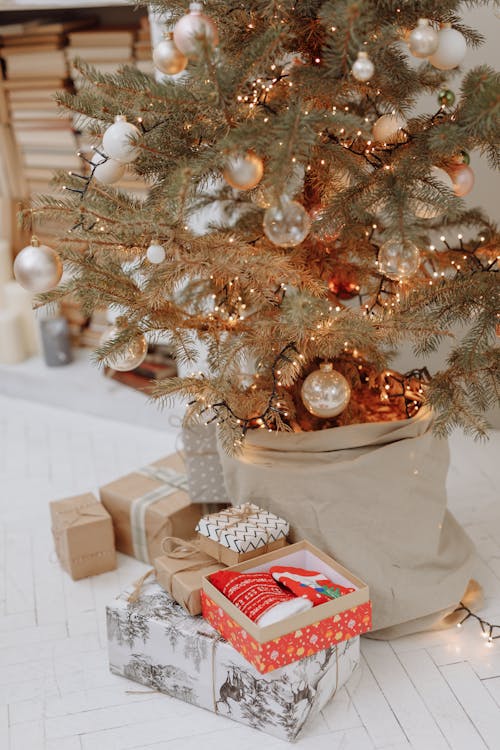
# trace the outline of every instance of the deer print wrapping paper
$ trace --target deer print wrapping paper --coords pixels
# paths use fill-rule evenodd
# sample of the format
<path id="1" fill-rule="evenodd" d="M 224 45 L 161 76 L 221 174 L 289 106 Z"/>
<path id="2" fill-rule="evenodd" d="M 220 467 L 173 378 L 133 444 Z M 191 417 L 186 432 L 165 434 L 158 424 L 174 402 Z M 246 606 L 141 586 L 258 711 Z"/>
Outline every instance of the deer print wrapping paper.
<path id="1" fill-rule="evenodd" d="M 292 742 L 349 678 L 359 662 L 359 637 L 326 649 L 300 661 L 263 675 L 254 668 L 201 617 L 191 617 L 154 581 L 144 585 L 137 601 L 131 604 L 128 600 L 132 587 L 125 591 L 107 607 L 109 661 L 112 672 L 174 697 L 286 740 Z"/>

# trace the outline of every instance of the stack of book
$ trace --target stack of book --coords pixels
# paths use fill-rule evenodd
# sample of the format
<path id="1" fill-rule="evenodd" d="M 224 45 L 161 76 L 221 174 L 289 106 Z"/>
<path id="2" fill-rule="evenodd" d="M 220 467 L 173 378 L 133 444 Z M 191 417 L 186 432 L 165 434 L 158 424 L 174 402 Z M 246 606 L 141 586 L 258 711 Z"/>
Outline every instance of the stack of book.
<path id="1" fill-rule="evenodd" d="M 154 72 L 154 65 L 152 59 L 152 46 L 150 26 L 148 17 L 143 17 L 139 28 L 137 32 L 136 39 L 134 46 L 134 55 L 136 67 L 144 73 L 153 74 Z"/>
<path id="2" fill-rule="evenodd" d="M 36 21 L 0 28 L 1 56 L 4 64 L 5 78 L 1 85 L 5 110 L 16 142 L 21 169 L 17 169 L 24 184 L 16 190 L 21 198 L 26 194 L 50 192 L 50 181 L 55 169 L 80 169 L 80 161 L 76 156 L 77 145 L 70 115 L 64 115 L 54 102 L 54 91 L 69 88 L 68 71 L 64 49 L 69 31 L 94 24 L 94 18 L 71 21 Z"/>
<path id="3" fill-rule="evenodd" d="M 73 65 L 73 61 L 79 58 L 95 67 L 103 73 L 114 73 L 120 66 L 133 63 L 135 28 L 114 29 L 106 28 L 102 29 L 79 30 L 69 34 L 69 43 L 65 50 L 66 58 L 76 90 L 81 86 L 81 77 Z"/>

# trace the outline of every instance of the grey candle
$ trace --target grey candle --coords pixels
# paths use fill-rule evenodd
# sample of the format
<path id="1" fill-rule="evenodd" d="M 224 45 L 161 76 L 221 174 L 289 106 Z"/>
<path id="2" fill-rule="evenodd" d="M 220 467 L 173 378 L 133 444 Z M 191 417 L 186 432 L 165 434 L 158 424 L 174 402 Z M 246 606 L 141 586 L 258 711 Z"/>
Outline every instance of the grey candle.
<path id="1" fill-rule="evenodd" d="M 68 364 L 72 361 L 72 357 L 68 324 L 66 319 L 62 317 L 57 318 L 42 320 L 40 322 L 42 345 L 43 353 L 46 364 L 50 367 L 55 367 Z"/>

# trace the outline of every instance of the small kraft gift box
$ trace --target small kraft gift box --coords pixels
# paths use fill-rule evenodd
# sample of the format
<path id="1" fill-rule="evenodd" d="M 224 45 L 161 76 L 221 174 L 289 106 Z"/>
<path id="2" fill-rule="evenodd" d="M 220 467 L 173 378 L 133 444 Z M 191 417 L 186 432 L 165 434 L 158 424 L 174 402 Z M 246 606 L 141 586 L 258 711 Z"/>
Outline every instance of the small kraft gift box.
<path id="1" fill-rule="evenodd" d="M 217 513 L 213 513 L 201 518 L 196 527 L 199 537 L 200 549 L 227 566 L 236 564 L 257 557 L 265 552 L 276 550 L 286 546 L 289 529 L 289 522 L 249 502 L 239 506 L 231 507 Z"/>
<path id="2" fill-rule="evenodd" d="M 224 565 L 216 562 L 213 558 L 200 551 L 197 540 L 191 542 L 167 536 L 162 543 L 163 555 L 154 559 L 154 566 L 158 583 L 192 616 L 201 614 L 201 589 L 202 577 L 223 569 Z"/>
<path id="3" fill-rule="evenodd" d="M 333 646 L 266 675 L 260 674 L 201 617 L 190 617 L 154 580 L 142 586 L 137 597 L 129 598 L 135 589 L 131 586 L 107 606 L 108 651 L 110 668 L 113 673 L 199 707 L 286 740 L 293 741 L 351 676 L 359 661 L 359 637 Z"/>
<path id="4" fill-rule="evenodd" d="M 230 571 L 251 573 L 266 572 L 274 565 L 293 567 L 321 573 L 330 580 L 354 591 L 267 626 L 260 627 L 250 619 L 215 587 L 205 575 L 202 581 L 202 612 L 207 621 L 243 655 L 263 675 L 316 652 L 371 630 L 371 604 L 367 585 L 330 557 L 305 540 L 229 568 Z"/>
<path id="5" fill-rule="evenodd" d="M 51 502 L 50 507 L 52 530 L 57 555 L 62 567 L 76 580 L 110 571 L 116 569 L 116 556 L 112 521 L 106 509 L 97 500 L 91 492 L 77 496 Z"/>
<path id="6" fill-rule="evenodd" d="M 192 537 L 194 529 L 203 511 L 203 506 L 192 504 L 188 495 L 183 461 L 179 454 L 174 454 L 152 464 L 139 469 L 100 488 L 101 501 L 112 517 L 115 534 L 117 550 L 149 563 L 162 554 L 161 544 L 164 537 L 173 536 L 187 539 Z"/>

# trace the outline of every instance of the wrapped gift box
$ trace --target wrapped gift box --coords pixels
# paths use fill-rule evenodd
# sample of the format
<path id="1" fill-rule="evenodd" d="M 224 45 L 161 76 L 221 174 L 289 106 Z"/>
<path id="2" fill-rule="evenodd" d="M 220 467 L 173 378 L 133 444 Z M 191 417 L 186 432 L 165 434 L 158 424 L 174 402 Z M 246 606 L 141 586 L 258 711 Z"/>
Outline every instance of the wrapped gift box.
<path id="1" fill-rule="evenodd" d="M 196 528 L 199 534 L 200 549 L 226 565 L 233 565 L 256 557 L 266 552 L 271 551 L 284 547 L 287 543 L 287 537 L 289 530 L 289 525 L 287 521 L 267 511 L 261 509 L 256 505 L 248 503 L 226 509 L 217 513 L 210 514 L 201 518 Z"/>
<path id="2" fill-rule="evenodd" d="M 164 537 L 173 536 L 185 539 L 191 538 L 202 513 L 202 506 L 191 503 L 187 490 L 187 483 L 182 459 L 179 454 L 173 454 L 150 465 L 137 470 L 99 489 L 101 501 L 112 517 L 116 540 L 116 549 L 145 562 L 152 562 L 154 558 L 162 555 L 161 543 Z"/>
<path id="3" fill-rule="evenodd" d="M 201 584 L 203 576 L 220 570 L 226 566 L 216 562 L 213 558 L 198 550 L 197 544 L 189 543 L 180 544 L 175 540 L 171 547 L 170 551 L 154 560 L 157 581 L 172 597 L 179 604 L 191 615 L 201 615 Z"/>
<path id="4" fill-rule="evenodd" d="M 354 587 L 355 591 L 268 626 L 260 627 L 251 620 L 204 577 L 202 583 L 202 614 L 260 673 L 267 673 L 328 647 L 364 633 L 371 629 L 371 608 L 368 586 L 338 563 L 305 540 L 246 562 L 233 566 L 229 570 L 241 572 L 266 572 L 274 565 L 290 566 L 323 573 L 329 580 L 347 587 Z"/>
<path id="5" fill-rule="evenodd" d="M 50 507 L 52 530 L 57 555 L 62 567 L 76 580 L 106 572 L 116 568 L 116 558 L 113 529 L 111 518 L 107 511 L 91 492 L 82 495 L 51 502 Z"/>
<path id="6" fill-rule="evenodd" d="M 137 600 L 132 603 L 127 600 L 132 586 L 107 607 L 109 661 L 112 672 L 172 696 L 287 740 L 294 740 L 301 730 L 349 678 L 359 661 L 359 638 L 335 645 L 267 675 L 261 675 L 201 617 L 190 617 L 156 582 L 144 585 Z"/>
<path id="7" fill-rule="evenodd" d="M 222 467 L 217 449 L 216 425 L 213 423 L 208 425 L 202 424 L 193 424 L 183 428 L 182 432 L 188 487 L 188 491 L 192 502 L 205 503 L 221 503 L 230 504 L 224 484 Z"/>

